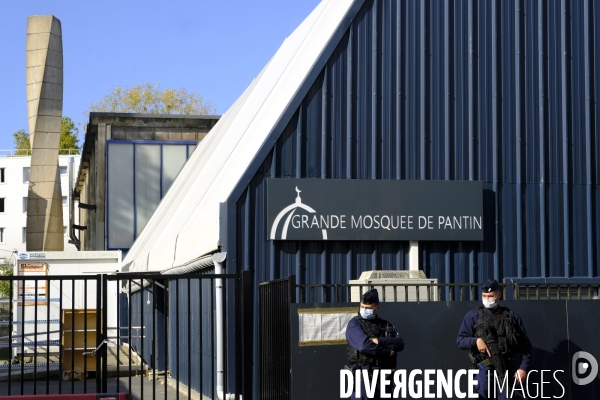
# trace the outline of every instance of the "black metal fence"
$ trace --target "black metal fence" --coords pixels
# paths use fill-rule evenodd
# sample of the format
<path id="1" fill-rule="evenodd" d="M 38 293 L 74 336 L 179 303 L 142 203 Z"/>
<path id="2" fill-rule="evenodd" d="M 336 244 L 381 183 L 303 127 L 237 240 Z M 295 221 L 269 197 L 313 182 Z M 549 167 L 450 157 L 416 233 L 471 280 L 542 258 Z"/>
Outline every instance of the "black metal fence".
<path id="1" fill-rule="evenodd" d="M 139 274 L 64 276 L 35 276 L 1 277 L 11 283 L 9 297 L 0 301 L 11 304 L 11 310 L 6 321 L 0 321 L 0 325 L 9 326 L 8 334 L 0 338 L 0 395 L 129 392 L 134 399 L 215 398 L 251 398 L 251 352 L 247 351 L 252 339 L 248 334 L 251 314 L 242 300 L 251 288 L 249 272 L 235 274 L 168 275 L 154 274 Z M 217 316 L 216 298 L 222 289 L 222 305 Z M 218 340 L 223 344 L 222 354 L 216 354 Z M 217 363 L 220 358 L 222 365 L 218 368 Z"/>
<path id="2" fill-rule="evenodd" d="M 290 303 L 295 303 L 295 275 L 288 278 L 259 284 L 259 359 L 260 399 L 267 400 L 280 400 L 289 399 L 291 395 L 291 378 L 290 374 L 291 366 Z"/>
<path id="3" fill-rule="evenodd" d="M 295 275 L 287 278 L 259 284 L 259 343 L 260 365 L 259 369 L 260 389 L 260 399 L 287 400 L 291 398 L 291 340 L 290 311 L 292 303 L 340 303 L 359 302 L 362 294 L 373 288 L 378 288 L 380 300 L 387 302 L 475 301 L 480 299 L 482 284 L 474 283 L 457 284 L 453 283 L 411 283 L 409 279 L 398 282 L 371 282 L 347 284 L 296 284 Z M 597 300 L 600 287 L 599 283 L 575 283 L 571 282 L 533 283 L 512 282 L 500 284 L 504 300 Z"/>
<path id="4" fill-rule="evenodd" d="M 481 284 L 477 283 L 426 283 L 373 283 L 360 284 L 296 284 L 296 294 L 299 303 L 359 302 L 361 294 L 373 288 L 377 288 L 383 301 L 471 301 L 478 300 L 481 293 Z M 570 283 L 534 284 L 500 283 L 503 294 L 503 298 L 507 300 L 573 300 L 598 299 L 600 284 Z"/>
<path id="5" fill-rule="evenodd" d="M 87 349 L 92 349 L 99 345 L 97 332 L 101 330 L 101 319 L 95 308 L 101 302 L 100 275 L 89 276 L 55 276 L 51 278 L 44 276 L 1 277 L 1 280 L 10 282 L 9 297 L 1 300 L 0 302 L 10 304 L 8 318 L 0 323 L 8 327 L 6 334 L 0 338 L 0 380 L 8 383 L 0 385 L 0 395 L 29 394 L 75 393 L 78 387 L 83 393 L 95 392 L 99 382 L 99 374 L 94 382 L 89 382 L 86 378 L 91 371 L 96 371 L 100 368 L 97 360 L 81 356 Z M 75 384 L 81 378 L 82 384 Z"/>

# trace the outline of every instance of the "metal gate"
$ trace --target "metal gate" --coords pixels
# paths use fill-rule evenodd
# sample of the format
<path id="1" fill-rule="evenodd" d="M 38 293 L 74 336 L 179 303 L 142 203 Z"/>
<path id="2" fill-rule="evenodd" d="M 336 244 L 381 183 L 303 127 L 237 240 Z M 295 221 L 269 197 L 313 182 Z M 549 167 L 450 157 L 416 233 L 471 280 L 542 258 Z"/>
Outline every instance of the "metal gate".
<path id="1" fill-rule="evenodd" d="M 296 281 L 294 275 L 287 278 L 259 284 L 259 346 L 260 395 L 260 399 L 271 400 L 289 400 L 291 395 L 291 354 L 290 321 L 290 304 L 295 302 Z"/>
<path id="2" fill-rule="evenodd" d="M 133 399 L 210 398 L 251 398 L 252 364 L 250 349 L 252 345 L 252 311 L 250 303 L 244 304 L 242 299 L 251 297 L 251 272 L 215 275 L 211 273 L 182 275 L 136 274 L 64 276 L 32 276 L 2 277 L 1 282 L 8 282 L 8 296 L 0 300 L 1 304 L 9 304 L 8 313 L 0 314 L 0 327 L 8 327 L 0 339 L 0 396 L 9 395 L 103 393 L 129 392 Z"/>

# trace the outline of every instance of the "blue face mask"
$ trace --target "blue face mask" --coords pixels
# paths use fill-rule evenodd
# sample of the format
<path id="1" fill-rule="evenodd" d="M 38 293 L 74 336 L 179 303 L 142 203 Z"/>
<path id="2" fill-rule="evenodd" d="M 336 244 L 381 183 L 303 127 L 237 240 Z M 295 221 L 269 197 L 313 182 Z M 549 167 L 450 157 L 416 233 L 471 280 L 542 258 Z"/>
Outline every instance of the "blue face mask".
<path id="1" fill-rule="evenodd" d="M 362 318 L 367 319 L 371 319 L 375 317 L 374 310 L 370 309 L 365 309 L 361 307 L 360 310 L 360 314 Z"/>

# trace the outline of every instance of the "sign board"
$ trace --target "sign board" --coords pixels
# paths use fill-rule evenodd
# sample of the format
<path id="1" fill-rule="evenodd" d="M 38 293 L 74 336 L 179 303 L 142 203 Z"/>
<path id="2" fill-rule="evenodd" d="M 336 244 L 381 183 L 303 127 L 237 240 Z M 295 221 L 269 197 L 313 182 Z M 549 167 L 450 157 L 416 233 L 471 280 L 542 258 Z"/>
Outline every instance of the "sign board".
<path id="1" fill-rule="evenodd" d="M 42 252 L 33 252 L 31 253 L 19 253 L 18 255 L 18 259 L 20 260 L 39 259 L 46 259 L 46 253 Z"/>
<path id="2" fill-rule="evenodd" d="M 49 293 L 48 280 L 19 280 L 17 286 L 17 296 L 22 300 L 18 302 L 18 305 L 23 305 L 23 300 L 25 300 L 25 306 L 43 305 L 47 305 L 47 301 L 42 301 L 34 302 L 35 297 L 48 299 Z M 48 276 L 48 264 L 44 262 L 27 262 L 19 261 L 17 269 L 18 273 L 18 276 Z"/>
<path id="3" fill-rule="evenodd" d="M 483 241 L 483 192 L 482 181 L 410 181 L 388 180 L 312 179 L 267 179 L 268 240 L 308 240 L 312 241 L 331 240 L 377 241 L 412 240 L 441 241 Z"/>

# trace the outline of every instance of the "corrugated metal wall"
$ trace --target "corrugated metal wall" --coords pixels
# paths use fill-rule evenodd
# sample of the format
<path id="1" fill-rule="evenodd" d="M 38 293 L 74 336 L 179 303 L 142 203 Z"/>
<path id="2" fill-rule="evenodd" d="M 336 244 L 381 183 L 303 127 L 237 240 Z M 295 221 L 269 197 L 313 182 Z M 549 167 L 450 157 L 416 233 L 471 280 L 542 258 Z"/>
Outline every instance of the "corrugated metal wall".
<path id="1" fill-rule="evenodd" d="M 168 293 L 169 299 L 169 336 L 168 340 L 169 352 L 168 356 L 171 375 L 184 385 L 189 386 L 191 381 L 191 388 L 196 391 L 201 388 L 204 395 L 212 398 L 215 385 L 216 358 L 214 338 L 215 321 L 214 311 L 215 281 L 211 279 L 182 279 L 178 280 L 170 280 Z M 214 274 L 214 268 L 209 271 Z"/>
<path id="2" fill-rule="evenodd" d="M 145 362 L 153 368 L 163 372 L 166 368 L 165 345 L 165 311 L 164 292 L 161 287 L 156 286 L 156 306 L 154 303 L 154 295 L 152 292 L 153 288 L 149 287 L 133 292 L 129 302 L 124 298 L 120 305 L 121 312 L 120 316 L 121 320 L 120 327 L 128 327 L 128 319 L 129 307 L 131 307 L 131 323 L 132 329 L 131 333 L 132 337 L 131 343 L 142 355 Z M 127 329 L 121 329 L 122 341 L 127 342 L 129 333 Z M 135 329 L 132 327 L 143 327 L 143 330 Z M 152 315 L 156 312 L 155 316 Z"/>
<path id="3" fill-rule="evenodd" d="M 373 269 L 404 269 L 407 265 L 408 242 L 267 242 L 265 178 L 482 180 L 485 188 L 485 242 L 420 242 L 420 259 L 426 274 L 443 282 L 480 282 L 490 277 L 597 277 L 600 240 L 599 192 L 600 107 L 595 98 L 600 89 L 600 6 L 592 1 L 371 1 L 366 2 L 246 191 L 237 203 L 238 225 L 237 269 L 253 269 L 259 282 L 295 274 L 299 283 L 342 283 L 358 277 L 362 271 Z"/>
<path id="4" fill-rule="evenodd" d="M 201 388 L 204 395 L 212 398 L 215 380 L 216 362 L 214 339 L 215 322 L 214 317 L 214 279 L 183 279 L 168 280 L 166 297 L 162 288 L 164 281 L 157 282 L 156 302 L 151 286 L 144 289 L 133 292 L 129 303 L 125 300 L 122 308 L 126 315 L 130 305 L 132 326 L 144 326 L 143 339 L 139 338 L 141 334 L 139 330 L 132 330 L 132 343 L 138 351 L 142 352 L 141 342 L 143 341 L 143 357 L 145 362 L 160 371 L 168 369 L 172 376 L 187 387 L 191 381 L 191 389 L 195 391 Z M 214 267 L 201 272 L 201 274 L 214 274 Z M 126 335 L 123 341 L 128 341 L 127 331 L 123 330 L 121 335 Z M 168 317 L 168 329 L 165 329 L 165 313 Z M 156 313 L 156 320 L 153 326 L 153 313 Z M 165 308 L 165 299 L 168 303 Z M 143 325 L 141 318 L 143 312 Z"/>

